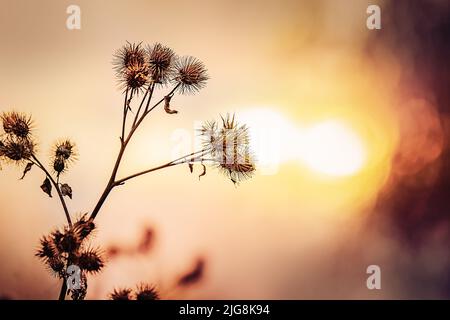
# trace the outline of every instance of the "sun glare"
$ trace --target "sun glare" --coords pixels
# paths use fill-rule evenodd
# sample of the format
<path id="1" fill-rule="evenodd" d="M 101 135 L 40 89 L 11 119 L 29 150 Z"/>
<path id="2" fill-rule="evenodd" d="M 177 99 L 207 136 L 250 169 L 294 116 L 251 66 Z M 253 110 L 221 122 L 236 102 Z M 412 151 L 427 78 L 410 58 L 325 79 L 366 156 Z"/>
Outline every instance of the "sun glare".
<path id="1" fill-rule="evenodd" d="M 344 121 L 334 120 L 329 120 L 303 127 L 294 123 L 271 108 L 255 108 L 240 113 L 239 118 L 249 126 L 250 133 L 256 158 L 260 167 L 265 171 L 274 172 L 266 168 L 273 168 L 284 162 L 295 160 L 301 162 L 312 171 L 336 177 L 354 175 L 364 166 L 366 151 L 361 139 Z"/>
<path id="2" fill-rule="evenodd" d="M 356 174 L 362 168 L 365 157 L 365 151 L 362 143 L 358 136 L 350 129 L 340 122 L 334 121 L 328 121 L 315 125 L 305 132 L 303 139 L 304 143 L 300 151 L 301 159 L 306 163 L 308 167 L 315 171 L 325 174 L 335 176 L 344 176 Z"/>

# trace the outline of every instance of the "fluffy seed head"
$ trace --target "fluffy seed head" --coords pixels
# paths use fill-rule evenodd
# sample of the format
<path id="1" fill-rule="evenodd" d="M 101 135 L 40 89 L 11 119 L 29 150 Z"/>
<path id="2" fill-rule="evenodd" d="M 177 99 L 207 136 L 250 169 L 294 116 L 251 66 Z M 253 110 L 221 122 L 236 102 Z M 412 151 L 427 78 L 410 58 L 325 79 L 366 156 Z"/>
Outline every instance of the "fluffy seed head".
<path id="1" fill-rule="evenodd" d="M 54 171 L 58 173 L 59 174 L 64 171 L 65 167 L 65 163 L 63 159 L 64 158 L 58 157 L 57 159 L 56 157 L 53 163 L 53 167 Z"/>
<path id="2" fill-rule="evenodd" d="M 58 256 L 59 257 L 54 257 L 47 260 L 46 263 L 47 266 L 50 271 L 55 275 L 61 278 L 63 278 L 65 265 L 64 261 Z"/>
<path id="3" fill-rule="evenodd" d="M 28 160 L 34 154 L 35 144 L 31 139 L 23 139 L 9 136 L 0 146 L 0 155 L 6 158 L 15 162 L 20 162 L 24 160 Z"/>
<path id="4" fill-rule="evenodd" d="M 25 114 L 12 111 L 13 112 L 5 112 L 1 115 L 1 119 L 3 123 L 3 128 L 6 133 L 22 139 L 30 137 L 32 126 L 32 121 L 30 117 Z"/>
<path id="5" fill-rule="evenodd" d="M 143 90 L 145 85 L 149 79 L 149 67 L 147 63 L 143 64 L 138 63 L 128 67 L 123 74 L 123 80 L 122 87 L 131 91 L 131 93 L 139 93 Z"/>
<path id="6" fill-rule="evenodd" d="M 133 66 L 138 64 L 142 65 L 147 64 L 148 61 L 146 52 L 141 46 L 141 44 L 131 43 L 128 42 L 118 50 L 116 52 L 113 57 L 113 65 L 117 75 L 120 78 L 125 71 L 129 68 Z"/>
<path id="7" fill-rule="evenodd" d="M 173 65 L 175 58 L 175 54 L 172 49 L 163 45 L 159 43 L 157 43 L 152 46 L 148 46 L 147 50 L 149 62 L 149 69 L 151 78 L 155 83 L 159 83 L 163 84 L 167 82 L 171 73 L 173 70 Z"/>
<path id="8" fill-rule="evenodd" d="M 131 294 L 132 290 L 128 288 L 125 288 L 121 289 L 114 289 L 114 290 L 110 295 L 110 299 L 113 300 L 131 300 Z"/>
<path id="9" fill-rule="evenodd" d="M 208 79 L 207 70 L 203 63 L 196 58 L 191 56 L 187 56 L 181 58 L 177 60 L 175 64 L 175 68 L 173 80 L 178 86 L 178 90 L 181 94 L 190 93 L 194 93 L 198 91 L 205 86 Z"/>
<path id="10" fill-rule="evenodd" d="M 141 92 L 149 79 L 149 64 L 147 52 L 140 44 L 134 44 L 128 43 L 125 45 L 116 52 L 113 59 L 113 63 L 119 83 L 120 88 L 124 90 L 129 90 L 132 94 Z"/>
<path id="11" fill-rule="evenodd" d="M 231 160 L 231 158 L 235 158 L 241 154 L 243 149 L 248 150 L 249 141 L 248 128 L 244 125 L 239 125 L 235 120 L 235 116 L 230 116 L 229 114 L 225 117 L 221 117 L 222 122 L 221 127 L 214 121 L 205 122 L 201 128 L 200 133 L 202 139 L 204 150 L 210 150 L 211 154 L 219 161 Z"/>
<path id="12" fill-rule="evenodd" d="M 52 149 L 51 160 L 51 164 L 55 173 L 60 174 L 66 171 L 69 167 L 69 165 L 76 161 L 78 156 L 75 143 L 68 139 L 64 139 L 57 141 L 54 145 Z"/>
<path id="13" fill-rule="evenodd" d="M 65 265 L 63 258 L 55 243 L 53 236 L 43 236 L 40 241 L 40 246 L 35 255 L 42 260 L 45 264 L 47 268 L 52 274 L 61 278 L 63 277 Z"/>
<path id="14" fill-rule="evenodd" d="M 83 240 L 87 238 L 95 229 L 95 223 L 91 220 L 87 218 L 87 214 L 85 214 L 81 216 L 79 220 L 74 223 L 73 226 L 74 233 L 76 233 L 81 240 Z"/>
<path id="15" fill-rule="evenodd" d="M 40 246 L 35 255 L 45 261 L 54 258 L 58 255 L 57 250 L 53 242 L 52 238 L 45 236 L 41 238 L 40 242 Z"/>
<path id="16" fill-rule="evenodd" d="M 255 166 L 253 157 L 251 153 L 249 145 L 250 141 L 248 133 L 248 128 L 244 125 L 239 125 L 235 119 L 235 116 L 228 115 L 225 117 L 221 117 L 221 127 L 215 122 L 206 122 L 200 130 L 203 141 L 203 148 L 209 151 L 211 155 L 217 164 L 218 169 L 234 182 L 235 184 L 252 176 L 255 170 Z"/>
<path id="17" fill-rule="evenodd" d="M 256 170 L 253 158 L 247 150 L 243 157 L 239 157 L 243 160 L 237 161 L 225 162 L 221 162 L 218 167 L 221 172 L 230 179 L 233 183 L 237 184 L 242 181 L 251 178 Z"/>
<path id="18" fill-rule="evenodd" d="M 3 141 L 0 140 L 0 156 L 3 156 L 4 149 L 5 145 L 4 145 Z"/>
<path id="19" fill-rule="evenodd" d="M 148 285 L 144 284 L 141 284 L 138 288 L 136 294 L 136 300 L 159 300 L 159 295 L 155 287 L 153 286 Z"/>
<path id="20" fill-rule="evenodd" d="M 59 252 L 64 253 L 62 252 L 74 254 L 79 248 L 81 244 L 82 240 L 80 238 L 73 230 L 67 229 L 62 233 L 58 230 L 52 233 L 52 237 L 55 245 Z"/>
<path id="21" fill-rule="evenodd" d="M 54 157 L 56 158 L 60 158 L 65 161 L 74 160 L 75 160 L 76 156 L 76 148 L 75 143 L 67 139 L 65 139 L 55 143 L 54 148 Z"/>
<path id="22" fill-rule="evenodd" d="M 100 250 L 96 249 L 88 249 L 80 254 L 77 260 L 77 265 L 83 270 L 90 273 L 96 273 L 100 271 L 104 266 L 104 261 L 101 255 Z"/>

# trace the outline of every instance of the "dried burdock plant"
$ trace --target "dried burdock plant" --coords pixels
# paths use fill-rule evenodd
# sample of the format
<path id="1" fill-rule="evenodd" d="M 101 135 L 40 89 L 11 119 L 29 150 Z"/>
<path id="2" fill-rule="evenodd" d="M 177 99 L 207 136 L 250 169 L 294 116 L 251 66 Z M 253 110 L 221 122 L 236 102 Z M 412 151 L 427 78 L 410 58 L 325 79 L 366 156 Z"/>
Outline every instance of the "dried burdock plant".
<path id="1" fill-rule="evenodd" d="M 195 93 L 201 89 L 205 86 L 208 79 L 207 71 L 203 63 L 196 58 L 191 56 L 187 56 L 181 58 L 177 60 L 174 67 L 175 71 L 174 73 L 173 82 L 177 84 L 178 89 L 181 94 L 190 93 Z"/>
<path id="2" fill-rule="evenodd" d="M 135 291 L 129 288 L 115 289 L 109 296 L 111 300 L 159 300 L 160 298 L 159 294 L 155 286 L 146 284 L 140 284 Z"/>
<path id="3" fill-rule="evenodd" d="M 120 289 L 114 289 L 114 290 L 110 295 L 110 299 L 113 300 L 124 300 L 124 301 L 128 300 L 132 300 L 132 290 L 128 288 L 124 288 Z"/>
<path id="4" fill-rule="evenodd" d="M 172 49 L 163 45 L 159 43 L 157 43 L 152 46 L 147 47 L 148 58 L 150 73 L 151 78 L 154 83 L 160 84 L 164 84 L 168 82 L 173 71 L 173 66 L 176 56 Z"/>
<path id="5" fill-rule="evenodd" d="M 68 139 L 64 139 L 55 143 L 53 147 L 51 158 L 51 165 L 54 171 L 59 179 L 60 174 L 65 172 L 69 169 L 69 165 L 73 163 L 77 160 L 77 156 L 76 145 Z"/>
<path id="6" fill-rule="evenodd" d="M 234 116 L 227 115 L 218 121 L 205 122 L 199 132 L 203 142 L 201 149 L 164 164 L 119 178 L 117 174 L 127 147 L 137 130 L 153 110 L 162 105 L 166 113 L 174 115 L 179 113 L 170 106 L 176 94 L 193 94 L 205 87 L 208 77 L 206 68 L 203 63 L 194 57 L 188 56 L 179 58 L 170 48 L 158 43 L 145 47 L 140 43 L 127 43 L 114 54 L 113 63 L 119 84 L 124 96 L 122 110 L 123 114 L 120 138 L 120 148 L 109 179 L 102 194 L 91 212 L 80 216 L 73 222 L 66 202 L 67 198 L 72 199 L 73 190 L 69 183 L 59 181 L 78 158 L 78 152 L 75 143 L 69 139 L 58 140 L 52 148 L 50 158 L 50 170 L 38 159 L 35 139 L 33 135 L 33 122 L 30 116 L 13 111 L 2 113 L 1 118 L 4 133 L 0 134 L 0 160 L 4 163 L 13 163 L 23 167 L 22 180 L 35 166 L 44 173 L 44 179 L 40 188 L 50 197 L 57 194 L 67 221 L 67 225 L 42 237 L 36 255 L 44 263 L 51 273 L 63 281 L 59 299 L 65 299 L 68 293 L 74 299 L 84 299 L 88 289 L 87 276 L 100 272 L 106 266 L 102 250 L 90 245 L 89 239 L 96 228 L 94 221 L 112 190 L 134 178 L 159 170 L 179 165 L 187 165 L 192 174 L 197 164 L 200 169 L 199 178 L 207 174 L 207 165 L 217 168 L 235 184 L 252 176 L 255 170 L 255 165 L 249 146 L 249 139 L 247 126 L 238 124 Z M 160 296 L 153 286 L 141 285 L 134 292 L 130 289 L 115 290 L 110 297 L 115 300 L 155 300 Z M 203 263 L 201 260 L 191 274 L 179 282 L 183 285 L 194 282 L 202 275 Z M 160 100 L 152 102 L 155 90 L 163 90 L 171 84 L 172 88 L 166 92 Z M 141 248 L 147 250 L 151 242 L 146 241 Z"/>
<path id="7" fill-rule="evenodd" d="M 2 114 L 1 119 L 3 124 L 3 128 L 6 134 L 9 134 L 18 138 L 26 139 L 30 137 L 32 126 L 32 122 L 31 117 L 27 116 L 27 115 L 15 112 L 6 112 Z"/>

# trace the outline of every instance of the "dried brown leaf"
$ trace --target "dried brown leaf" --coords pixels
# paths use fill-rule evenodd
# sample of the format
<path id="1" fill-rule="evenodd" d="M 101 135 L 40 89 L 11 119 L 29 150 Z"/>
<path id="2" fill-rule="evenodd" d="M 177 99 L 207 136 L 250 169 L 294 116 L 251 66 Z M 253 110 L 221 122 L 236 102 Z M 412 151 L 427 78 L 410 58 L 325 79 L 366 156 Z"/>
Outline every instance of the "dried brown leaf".
<path id="1" fill-rule="evenodd" d="M 43 191 L 51 197 L 52 197 L 52 193 L 51 195 L 52 190 L 52 186 L 50 181 L 47 176 L 42 185 L 40 186 L 42 190 Z"/>

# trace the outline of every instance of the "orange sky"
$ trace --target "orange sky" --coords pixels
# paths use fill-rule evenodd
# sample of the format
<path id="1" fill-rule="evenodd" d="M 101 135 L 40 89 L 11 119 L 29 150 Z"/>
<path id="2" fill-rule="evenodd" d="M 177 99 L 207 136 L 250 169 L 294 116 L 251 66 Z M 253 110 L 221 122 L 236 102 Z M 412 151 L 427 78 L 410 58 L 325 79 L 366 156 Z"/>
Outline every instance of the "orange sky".
<path id="1" fill-rule="evenodd" d="M 154 113 L 139 130 L 127 153 L 120 176 L 170 160 L 175 143 L 173 134 L 178 128 L 192 132 L 197 121 L 217 118 L 219 113 L 269 109 L 297 128 L 305 128 L 329 119 L 342 121 L 360 138 L 367 151 L 367 159 L 355 176 L 329 177 L 313 171 L 296 159 L 281 163 L 276 174 L 260 174 L 236 187 L 213 169 L 200 181 L 184 167 L 171 168 L 130 182 L 113 192 L 98 217 L 99 230 L 93 243 L 100 245 L 136 242 L 143 226 L 150 225 L 156 228 L 156 248 L 148 257 L 113 259 L 102 274 L 90 278 L 88 298 L 103 298 L 117 285 L 131 286 L 141 281 L 155 282 L 170 297 L 214 298 L 389 297 L 399 293 L 395 289 L 375 294 L 365 288 L 365 261 L 386 257 L 375 248 L 353 271 L 364 280 L 357 278 L 344 289 L 330 292 L 320 273 L 329 278 L 336 247 L 351 233 L 360 233 L 359 223 L 372 208 L 378 193 L 389 177 L 391 158 L 399 140 L 401 115 L 393 109 L 402 63 L 388 48 L 375 45 L 370 57 L 366 53 L 367 43 L 375 40 L 365 24 L 368 1 L 351 0 L 344 7 L 341 1 L 240 1 L 77 1 L 82 13 L 82 30 L 68 31 L 65 26 L 66 8 L 73 1 L 4 1 L 0 14 L 0 37 L 2 41 L 0 59 L 0 111 L 13 109 L 33 114 L 41 159 L 48 157 L 51 144 L 60 137 L 69 137 L 79 145 L 79 161 L 63 179 L 74 188 L 74 199 L 68 202 L 71 213 L 90 212 L 107 181 L 117 152 L 122 100 L 111 65 L 112 53 L 127 41 L 162 42 L 181 54 L 195 55 L 207 65 L 211 79 L 206 87 L 194 96 L 174 97 L 173 104 L 180 113 L 172 117 L 160 110 Z M 23 181 L 18 181 L 20 169 L 3 166 L 0 181 L 0 287 L 8 296 L 29 298 L 55 298 L 61 284 L 51 278 L 33 255 L 41 235 L 64 223 L 64 217 L 56 198 L 47 198 L 39 188 L 43 176 L 36 169 Z M 188 268 L 199 255 L 207 258 L 206 279 L 201 285 L 188 292 L 172 291 L 173 280 Z M 282 291 L 284 273 L 297 274 L 301 280 L 311 271 L 318 282 L 304 281 L 312 290 Z M 293 258 L 301 260 L 302 270 L 294 270 Z"/>

